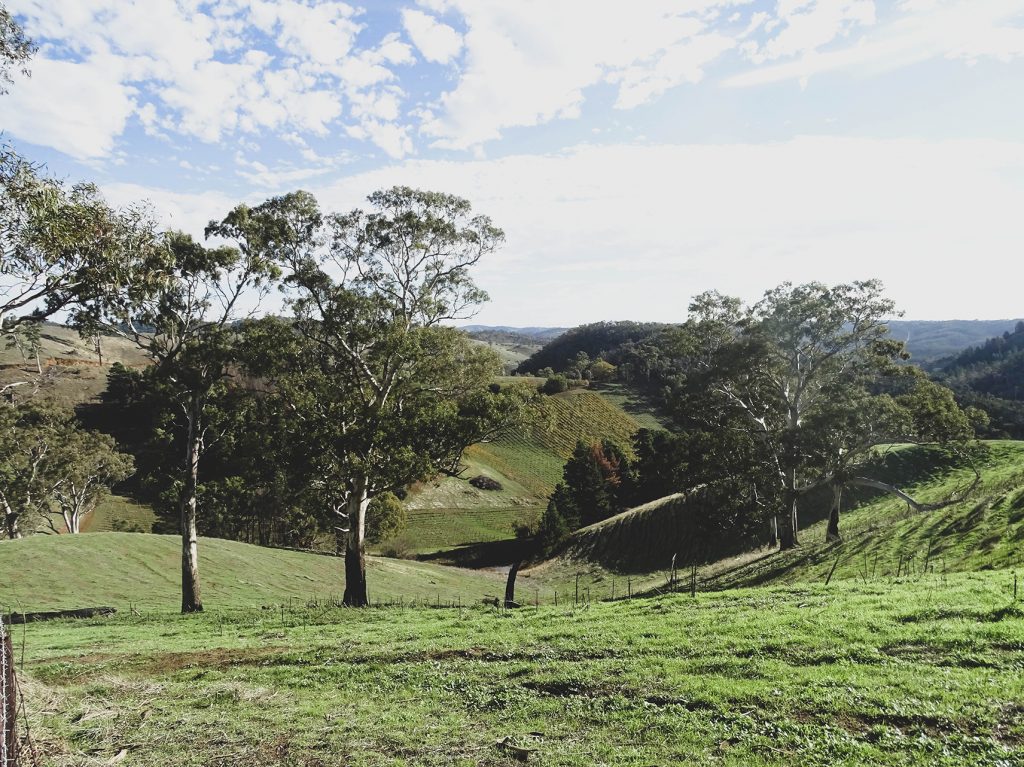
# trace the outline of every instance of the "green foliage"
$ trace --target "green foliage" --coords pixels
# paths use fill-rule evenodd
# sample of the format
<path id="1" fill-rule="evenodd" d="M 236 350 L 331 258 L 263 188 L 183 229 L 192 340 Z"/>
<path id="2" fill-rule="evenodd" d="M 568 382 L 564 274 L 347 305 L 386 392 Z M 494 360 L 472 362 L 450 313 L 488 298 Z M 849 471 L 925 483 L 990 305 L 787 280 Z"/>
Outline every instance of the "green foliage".
<path id="1" fill-rule="evenodd" d="M 127 285 L 138 275 L 131 252 L 147 250 L 155 238 L 153 222 L 144 210 L 133 208 L 116 210 L 108 206 L 95 185 L 81 184 L 68 187 L 63 182 L 40 175 L 40 168 L 5 145 L 0 145 L 0 228 L 5 290 L 0 302 L 0 333 L 10 334 L 22 323 L 43 319 L 80 302 L 95 300 L 113 286 Z M 0 84 L 4 73 L 0 68 Z"/>
<path id="2" fill-rule="evenodd" d="M 28 75 L 27 62 L 36 51 L 38 47 L 26 35 L 23 29 L 4 6 L 0 4 L 0 95 L 6 94 L 8 85 L 12 84 L 11 69 L 15 68 L 23 74 Z"/>
<path id="3" fill-rule="evenodd" d="M 550 500 L 545 510 L 538 521 L 534 535 L 539 552 L 544 555 L 550 555 L 554 553 L 571 531 L 569 522 L 559 507 L 559 498 L 564 500 L 565 494 L 564 487 L 560 485 Z"/>
<path id="4" fill-rule="evenodd" d="M 3 535 L 13 539 L 47 526 L 58 531 L 54 515 L 62 515 L 67 531 L 77 533 L 80 520 L 100 502 L 109 488 L 131 474 L 133 469 L 130 457 L 117 451 L 115 441 L 107 435 L 82 429 L 73 414 L 45 401 L 31 401 L 0 407 L 0 507 L 4 520 Z"/>
<path id="5" fill-rule="evenodd" d="M 588 379 L 597 382 L 609 382 L 615 379 L 617 371 L 616 366 L 603 359 L 596 359 L 590 366 L 588 372 Z"/>
<path id="6" fill-rule="evenodd" d="M 877 279 L 829 287 L 818 283 L 795 286 L 787 283 L 767 292 L 762 300 L 747 308 L 737 299 L 710 292 L 697 297 L 691 306 L 691 320 L 663 338 L 663 352 L 657 369 L 664 377 L 676 422 L 704 435 L 705 450 L 722 460 L 704 464 L 712 473 L 711 478 L 689 467 L 694 482 L 727 481 L 748 496 L 739 506 L 783 505 L 780 532 L 784 547 L 796 545 L 798 498 L 826 482 L 841 487 L 858 472 L 877 445 L 898 441 L 965 441 L 973 435 L 971 418 L 957 406 L 949 392 L 928 382 L 919 370 L 902 364 L 908 357 L 902 344 L 888 337 L 885 319 L 896 312 Z"/>
<path id="7" fill-rule="evenodd" d="M 578 440 L 575 450 L 563 468 L 563 482 L 556 488 L 547 512 L 559 514 L 564 521 L 566 527 L 571 530 L 603 520 L 623 510 L 630 501 L 633 494 L 633 481 L 629 459 L 620 447 L 610 440 L 605 440 L 600 443 L 587 444 Z"/>
<path id="8" fill-rule="evenodd" d="M 1024 438 L 1024 379 L 1024 322 L 1019 322 L 1012 332 L 1008 331 L 978 346 L 970 348 L 955 356 L 936 364 L 936 379 L 954 390 L 959 403 L 984 409 L 990 415 L 990 423 L 980 425 L 981 433 L 987 436 L 1010 436 L 1014 438 Z"/>
<path id="9" fill-rule="evenodd" d="M 541 393 L 549 395 L 561 393 L 567 391 L 569 387 L 568 379 L 564 375 L 556 374 L 548 377 L 540 388 Z"/>
<path id="10" fill-rule="evenodd" d="M 396 537 L 404 531 L 408 524 L 408 516 L 403 504 L 393 493 L 387 492 L 377 496 L 370 501 L 367 511 L 366 520 L 366 541 L 373 543 L 378 543 L 384 540 Z"/>

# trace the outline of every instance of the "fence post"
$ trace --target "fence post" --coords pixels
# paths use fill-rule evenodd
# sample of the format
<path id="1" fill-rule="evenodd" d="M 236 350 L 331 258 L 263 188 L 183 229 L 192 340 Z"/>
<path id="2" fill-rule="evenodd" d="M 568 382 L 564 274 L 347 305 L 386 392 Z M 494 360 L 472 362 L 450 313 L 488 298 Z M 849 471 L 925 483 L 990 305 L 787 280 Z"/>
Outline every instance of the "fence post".
<path id="1" fill-rule="evenodd" d="M 19 767 L 19 747 L 16 730 L 17 700 L 13 650 L 11 638 L 1 618 L 0 621 L 0 767 Z"/>

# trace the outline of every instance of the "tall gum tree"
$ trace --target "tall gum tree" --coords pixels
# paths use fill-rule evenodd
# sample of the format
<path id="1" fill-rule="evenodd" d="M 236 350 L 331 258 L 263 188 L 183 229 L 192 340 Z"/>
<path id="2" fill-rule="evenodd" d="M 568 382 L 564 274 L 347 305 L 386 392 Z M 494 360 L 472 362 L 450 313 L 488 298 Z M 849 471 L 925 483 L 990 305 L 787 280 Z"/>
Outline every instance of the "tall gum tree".
<path id="1" fill-rule="evenodd" d="M 176 399 L 184 435 L 184 453 L 178 469 L 178 505 L 182 543 L 182 613 L 203 611 L 199 573 L 197 513 L 200 460 L 211 438 L 208 408 L 211 396 L 228 377 L 234 364 L 239 322 L 251 318 L 280 271 L 274 264 L 248 250 L 225 246 L 208 248 L 179 232 L 167 232 L 139 251 L 130 279 L 122 281 L 113 290 L 81 306 L 73 316 L 77 326 L 91 333 L 99 329 L 127 338 L 145 352 Z"/>
<path id="2" fill-rule="evenodd" d="M 469 270 L 501 245 L 504 234 L 485 216 L 473 215 L 469 201 L 447 194 L 397 187 L 369 195 L 371 210 L 324 216 L 312 196 L 299 191 L 252 208 L 240 206 L 221 223 L 216 233 L 264 253 L 284 268 L 295 316 L 290 326 L 298 345 L 291 375 L 277 373 L 278 387 L 288 390 L 288 398 L 310 441 L 324 505 L 335 509 L 344 541 L 346 565 L 345 604 L 358 607 L 368 604 L 365 563 L 366 512 L 371 498 L 441 471 L 456 471 L 463 448 L 498 431 L 524 414 L 531 396 L 517 387 L 489 387 L 500 367 L 495 357 L 444 323 L 470 317 L 487 297 L 473 282 Z"/>
<path id="3" fill-rule="evenodd" d="M 899 365 L 908 358 L 903 344 L 888 337 L 886 320 L 899 315 L 877 279 L 830 286 L 817 283 L 780 285 L 751 307 L 743 307 L 738 300 L 711 293 L 699 296 L 691 307 L 691 366 L 696 370 L 711 413 L 722 422 L 744 430 L 758 449 L 758 459 L 774 478 L 784 511 L 778 517 L 778 539 L 783 550 L 799 544 L 798 500 L 810 490 L 830 483 L 834 492 L 834 536 L 838 536 L 838 514 L 843 486 L 868 480 L 854 475 L 876 446 L 899 439 L 918 441 L 964 440 L 970 432 L 969 417 L 921 377 L 897 397 L 879 387 L 888 378 L 914 378 L 910 368 L 900 372 Z M 940 400 L 945 403 L 944 418 L 936 418 L 933 406 Z"/>

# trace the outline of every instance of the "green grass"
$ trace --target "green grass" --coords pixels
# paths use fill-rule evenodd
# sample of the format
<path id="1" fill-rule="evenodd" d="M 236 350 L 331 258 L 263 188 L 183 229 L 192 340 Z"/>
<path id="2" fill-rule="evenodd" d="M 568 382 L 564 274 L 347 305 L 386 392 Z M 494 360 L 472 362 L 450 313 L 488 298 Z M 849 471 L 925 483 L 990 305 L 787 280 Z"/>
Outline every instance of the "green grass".
<path id="1" fill-rule="evenodd" d="M 592 384 L 593 389 L 610 403 L 629 414 L 641 427 L 656 430 L 666 428 L 664 421 L 653 404 L 644 396 L 620 384 Z"/>
<path id="2" fill-rule="evenodd" d="M 180 601 L 180 541 L 179 537 L 125 533 L 99 533 L 90 535 L 32 536 L 22 540 L 0 542 L 0 609 L 39 610 L 107 605 L 125 609 L 130 602 L 150 609 L 173 609 Z M 210 609 L 253 607 L 295 599 L 340 595 L 344 591 L 343 560 L 333 557 L 270 549 L 224 540 L 200 539 L 200 568 L 204 604 Z M 370 599 L 404 598 L 409 599 L 458 599 L 472 601 L 498 592 L 504 584 L 498 575 L 411 561 L 371 558 L 368 565 Z"/>
<path id="3" fill-rule="evenodd" d="M 542 509 L 536 506 L 506 506 L 493 508 L 482 507 L 470 508 L 414 509 L 408 511 L 408 526 L 395 540 L 383 542 L 379 548 L 383 550 L 397 546 L 404 547 L 410 554 L 425 554 L 448 550 L 467 545 L 506 540 L 514 537 L 514 524 L 535 520 Z"/>
<path id="4" fill-rule="evenodd" d="M 629 452 L 633 437 L 640 426 L 632 416 L 596 392 L 578 389 L 544 398 L 547 418 L 544 423 L 533 428 L 516 431 L 490 443 L 474 446 L 469 454 L 478 461 L 515 480 L 540 499 L 545 499 L 561 479 L 563 467 L 579 439 L 589 443 L 611 439 Z"/>
<path id="5" fill-rule="evenodd" d="M 124 763 L 142 767 L 284 765 L 511 765 L 520 763 L 506 744 L 529 750 L 528 763 L 544 765 L 913 765 L 1018 765 L 1024 761 L 1024 605 L 1010 603 L 1010 572 L 981 573 L 747 590 L 594 604 L 585 609 L 543 607 L 506 612 L 487 608 L 241 611 L 193 616 L 161 615 L 28 625 L 22 678 L 35 742 L 45 765 L 108 764 L 124 750 Z"/>
<path id="6" fill-rule="evenodd" d="M 963 571 L 1008 567 L 1024 563 L 1024 442 L 1012 441 L 988 441 L 990 453 L 980 467 L 983 483 L 965 501 L 934 511 L 921 513 L 909 510 L 906 504 L 890 496 L 877 494 L 850 499 L 855 506 L 841 515 L 842 544 L 825 543 L 825 520 L 808 525 L 800 534 L 801 545 L 792 552 L 755 558 L 717 578 L 719 585 L 746 585 L 823 580 L 835 564 L 835 578 L 890 577 L 906 570 Z M 968 483 L 973 475 L 964 469 L 951 470 L 932 449 L 907 447 L 888 456 L 881 472 L 890 482 L 901 476 L 918 478 L 909 485 L 912 495 L 920 501 L 935 502 Z M 820 516 L 828 506 L 819 501 L 817 513 L 812 506 L 805 513 Z"/>
<path id="7" fill-rule="evenodd" d="M 148 533 L 152 531 L 156 516 L 152 508 L 126 497 L 117 495 L 108 495 L 97 507 L 94 511 L 83 520 L 81 532 L 139 532 Z"/>

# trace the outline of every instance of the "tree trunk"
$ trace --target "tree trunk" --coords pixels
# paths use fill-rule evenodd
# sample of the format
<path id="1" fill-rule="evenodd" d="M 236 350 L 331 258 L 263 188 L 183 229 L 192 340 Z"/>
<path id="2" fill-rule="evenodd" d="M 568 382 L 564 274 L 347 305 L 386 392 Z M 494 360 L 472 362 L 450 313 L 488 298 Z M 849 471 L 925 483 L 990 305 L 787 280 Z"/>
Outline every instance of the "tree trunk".
<path id="1" fill-rule="evenodd" d="M 787 485 L 785 494 L 787 509 L 785 513 L 781 515 L 779 528 L 780 550 L 794 549 L 798 544 L 798 494 L 796 490 L 796 475 L 795 470 L 791 469 L 787 473 Z"/>
<path id="2" fill-rule="evenodd" d="M 19 539 L 23 537 L 19 526 L 19 514 L 15 513 L 10 513 L 5 516 L 5 522 L 7 530 L 7 535 L 9 539 Z"/>
<path id="3" fill-rule="evenodd" d="M 367 481 L 365 477 L 359 477 L 354 481 L 352 491 L 347 504 L 347 508 L 349 528 L 346 539 L 345 564 L 345 589 L 343 601 L 347 607 L 364 607 L 368 605 L 365 561 L 365 518 L 369 500 L 367 496 Z"/>
<path id="4" fill-rule="evenodd" d="M 769 547 L 773 548 L 779 545 L 778 524 L 778 515 L 772 515 L 769 520 Z"/>
<path id="5" fill-rule="evenodd" d="M 516 561 L 510 569 L 507 580 L 506 585 L 504 604 L 505 608 L 514 608 L 519 606 L 515 599 L 515 584 L 518 571 L 522 563 L 521 561 Z"/>
<path id="6" fill-rule="evenodd" d="M 200 422 L 202 411 L 202 403 L 198 396 L 193 396 L 188 415 L 188 433 L 186 449 L 185 479 L 180 498 L 180 519 L 182 538 L 182 598 L 181 609 L 182 613 L 202 612 L 203 608 L 201 597 L 198 560 L 197 503 L 198 470 L 202 445 Z"/>
<path id="7" fill-rule="evenodd" d="M 832 486 L 833 494 L 833 498 L 826 535 L 826 541 L 841 541 L 841 536 L 839 530 L 839 523 L 842 493 L 843 488 L 842 484 L 837 483 Z"/>

